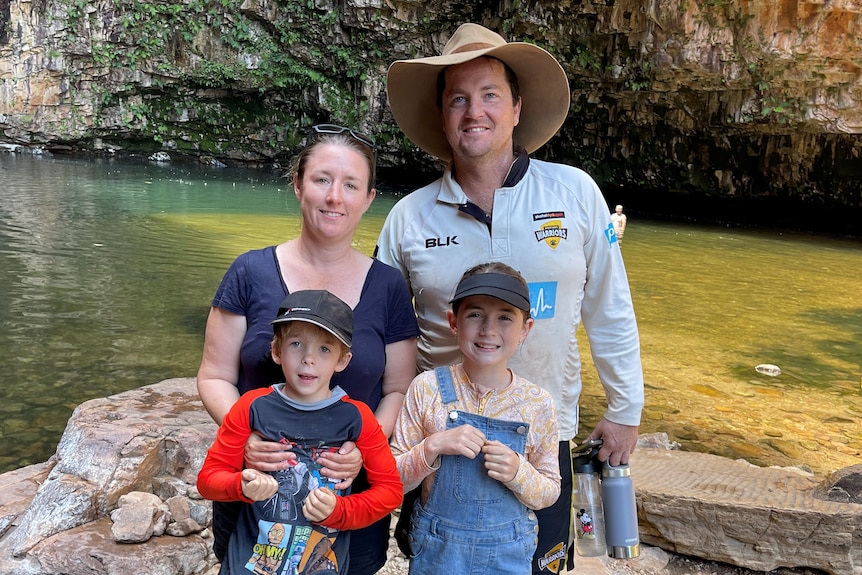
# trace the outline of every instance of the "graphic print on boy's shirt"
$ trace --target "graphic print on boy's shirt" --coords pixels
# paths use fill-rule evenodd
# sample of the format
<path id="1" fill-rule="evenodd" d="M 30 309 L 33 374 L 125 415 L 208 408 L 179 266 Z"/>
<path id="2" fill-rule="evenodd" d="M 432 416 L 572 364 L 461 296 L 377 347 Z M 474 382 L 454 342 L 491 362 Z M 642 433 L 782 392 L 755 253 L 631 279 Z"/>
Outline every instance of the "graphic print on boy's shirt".
<path id="1" fill-rule="evenodd" d="M 296 521 L 304 518 L 302 514 L 302 505 L 310 491 L 318 487 L 325 487 L 331 489 L 340 495 L 334 488 L 336 481 L 331 480 L 320 473 L 321 466 L 316 462 L 321 454 L 325 452 L 335 453 L 339 447 L 318 446 L 304 448 L 297 443 L 281 438 L 280 443 L 290 446 L 290 452 L 296 454 L 297 459 L 290 462 L 289 468 L 269 473 L 275 478 L 279 485 L 278 490 L 272 497 L 262 503 L 264 512 L 274 521 Z"/>
<path id="2" fill-rule="evenodd" d="M 259 534 L 251 556 L 245 566 L 248 571 L 257 575 L 292 575 L 322 573 L 334 573 L 338 571 L 338 561 L 332 548 L 337 531 L 320 526 L 292 526 L 260 520 L 259 525 Z"/>
<path id="3" fill-rule="evenodd" d="M 303 503 L 310 492 L 320 486 L 334 490 L 335 481 L 328 478 L 320 473 L 321 466 L 315 462 L 323 452 L 336 452 L 338 447 L 322 445 L 310 447 L 282 438 L 279 442 L 287 445 L 298 458 L 290 462 L 289 468 L 269 473 L 278 481 L 278 491 L 269 499 L 257 503 L 268 520 L 258 520 L 258 533 L 255 544 L 245 568 L 258 575 L 291 575 L 321 572 L 337 572 L 338 562 L 332 547 L 339 530 L 309 524 L 302 512 Z"/>

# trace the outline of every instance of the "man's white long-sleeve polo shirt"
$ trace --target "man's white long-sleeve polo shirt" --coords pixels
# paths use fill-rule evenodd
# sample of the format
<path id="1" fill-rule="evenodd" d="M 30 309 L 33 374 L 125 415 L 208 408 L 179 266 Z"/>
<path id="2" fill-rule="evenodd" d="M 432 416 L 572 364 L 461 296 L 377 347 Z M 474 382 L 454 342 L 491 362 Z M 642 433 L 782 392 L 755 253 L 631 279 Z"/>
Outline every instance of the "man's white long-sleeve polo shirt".
<path id="1" fill-rule="evenodd" d="M 561 441 L 571 439 L 577 435 L 578 401 L 581 390 L 581 366 L 576 331 L 583 320 L 598 373 L 608 399 L 607 419 L 625 425 L 639 425 L 644 399 L 638 332 L 626 272 L 606 201 L 591 176 L 574 167 L 530 159 L 526 173 L 514 186 L 496 189 L 490 226 L 461 209 L 470 202 L 448 168 L 441 178 L 401 199 L 388 214 L 378 241 L 377 258 L 401 270 L 412 289 L 420 330 L 419 371 L 459 362 L 459 352 L 445 315 L 461 274 L 473 265 L 491 261 L 502 261 L 519 271 L 529 283 L 534 328 L 508 365 L 517 373 L 548 390 L 556 401 Z"/>

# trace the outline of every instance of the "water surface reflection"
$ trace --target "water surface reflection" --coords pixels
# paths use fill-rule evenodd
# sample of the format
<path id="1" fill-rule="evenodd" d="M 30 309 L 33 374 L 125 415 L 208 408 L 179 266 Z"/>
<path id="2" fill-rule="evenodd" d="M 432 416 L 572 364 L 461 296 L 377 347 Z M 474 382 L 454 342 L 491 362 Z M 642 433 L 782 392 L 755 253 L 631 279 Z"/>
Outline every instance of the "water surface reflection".
<path id="1" fill-rule="evenodd" d="M 105 161 L 88 162 L 0 155 L 0 326 L 0 370 L 6 377 L 0 393 L 0 472 L 49 458 L 74 407 L 82 402 L 173 377 L 193 376 L 198 365 L 208 304 L 227 265 L 242 251 L 275 243 L 298 233 L 297 204 L 288 185 L 277 174 Z M 856 241 L 774 232 L 750 232 L 630 219 L 623 247 L 640 325 L 648 395 L 642 431 L 665 431 L 686 448 L 745 458 L 757 464 L 805 464 L 818 473 L 859 462 L 862 438 L 862 244 Z M 370 254 L 383 219 L 398 195 L 385 182 L 357 238 L 358 247 Z M 585 368 L 584 430 L 593 425 L 605 400 L 587 358 Z M 777 363 L 783 372 L 775 379 L 753 371 L 758 363 Z"/>
<path id="2" fill-rule="evenodd" d="M 626 233 L 623 251 L 632 286 L 641 335 L 647 394 L 644 429 L 666 430 L 686 448 L 743 458 L 758 464 L 805 464 L 819 473 L 859 462 L 862 445 L 862 282 L 860 242 L 780 232 L 756 232 L 633 221 Z M 764 362 L 780 366 L 782 375 L 773 378 L 756 372 L 753 367 Z"/>

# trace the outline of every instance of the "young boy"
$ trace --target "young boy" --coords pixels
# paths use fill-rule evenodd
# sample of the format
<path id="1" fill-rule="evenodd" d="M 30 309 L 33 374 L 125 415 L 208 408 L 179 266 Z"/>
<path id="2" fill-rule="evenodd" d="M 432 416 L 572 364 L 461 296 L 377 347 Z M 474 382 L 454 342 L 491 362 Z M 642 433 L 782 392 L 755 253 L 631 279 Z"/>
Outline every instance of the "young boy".
<path id="1" fill-rule="evenodd" d="M 426 372 L 416 377 L 409 388 L 392 437 L 392 448 L 406 491 L 421 485 L 421 497 L 412 509 L 410 574 L 512 573 L 521 575 L 529 573 L 536 544 L 537 521 L 532 511 L 553 505 L 560 493 L 558 438 L 554 404 L 549 393 L 514 374 L 506 365 L 531 330 L 529 286 L 516 270 L 496 261 L 467 270 L 458 285 L 447 316 L 463 357 L 463 363 Z"/>
<path id="2" fill-rule="evenodd" d="M 220 575 L 256 573 L 267 574 L 344 573 L 347 562 L 348 534 L 339 531 L 366 527 L 393 511 L 402 502 L 402 484 L 386 438 L 370 409 L 365 404 L 349 399 L 339 387 L 329 389 L 332 375 L 348 366 L 354 314 L 348 305 L 326 290 L 309 290 L 290 293 L 282 303 L 273 325 L 272 357 L 281 367 L 287 382 L 244 393 L 223 420 L 198 476 L 197 486 L 202 496 L 215 501 L 245 501 L 220 570 Z M 346 441 L 354 441 L 361 454 L 371 488 L 359 494 L 345 495 L 337 493 L 316 464 L 317 456 L 326 450 L 335 451 Z M 284 471 L 269 473 L 243 468 L 244 448 L 251 433 L 287 444 L 295 456 Z"/>

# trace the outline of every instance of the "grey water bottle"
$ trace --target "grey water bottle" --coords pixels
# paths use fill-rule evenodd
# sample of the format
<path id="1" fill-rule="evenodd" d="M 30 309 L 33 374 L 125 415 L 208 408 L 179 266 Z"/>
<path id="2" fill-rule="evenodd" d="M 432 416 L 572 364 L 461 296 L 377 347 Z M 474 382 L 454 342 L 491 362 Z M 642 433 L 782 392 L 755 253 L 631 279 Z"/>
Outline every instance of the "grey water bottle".
<path id="1" fill-rule="evenodd" d="M 604 509 L 606 538 L 608 555 L 615 558 L 633 558 L 639 556 L 639 537 L 635 494 L 629 465 L 612 466 L 605 462 L 602 468 L 601 490 Z"/>

